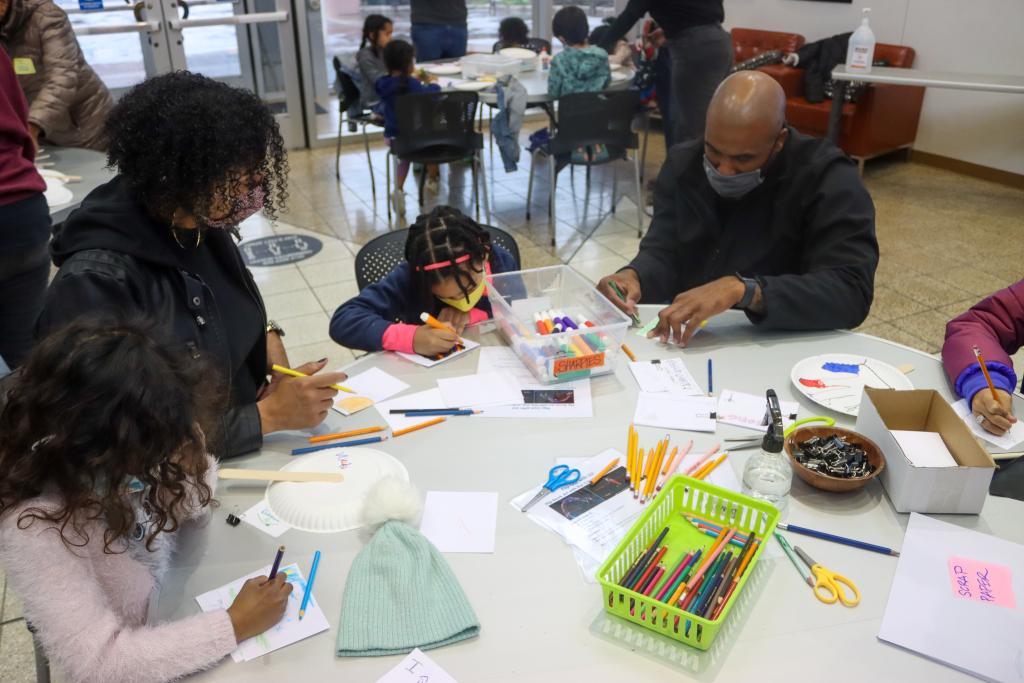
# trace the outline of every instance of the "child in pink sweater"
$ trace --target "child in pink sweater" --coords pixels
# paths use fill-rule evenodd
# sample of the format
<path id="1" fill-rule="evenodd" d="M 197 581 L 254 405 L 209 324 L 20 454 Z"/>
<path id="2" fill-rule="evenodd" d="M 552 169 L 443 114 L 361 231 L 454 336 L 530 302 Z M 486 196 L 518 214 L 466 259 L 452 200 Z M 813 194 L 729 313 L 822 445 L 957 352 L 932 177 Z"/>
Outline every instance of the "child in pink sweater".
<path id="1" fill-rule="evenodd" d="M 282 618 L 291 588 L 282 572 L 271 582 L 265 577 L 247 582 L 228 610 L 205 613 L 160 625 L 147 625 L 148 604 L 167 564 L 179 526 L 204 514 L 212 500 L 216 464 L 206 452 L 203 426 L 215 403 L 206 396 L 216 374 L 199 363 L 155 343 L 142 326 L 75 322 L 44 340 L 28 358 L 0 416 L 0 564 L 53 665 L 75 681 L 168 681 L 214 665 L 245 639 L 262 633 Z"/>

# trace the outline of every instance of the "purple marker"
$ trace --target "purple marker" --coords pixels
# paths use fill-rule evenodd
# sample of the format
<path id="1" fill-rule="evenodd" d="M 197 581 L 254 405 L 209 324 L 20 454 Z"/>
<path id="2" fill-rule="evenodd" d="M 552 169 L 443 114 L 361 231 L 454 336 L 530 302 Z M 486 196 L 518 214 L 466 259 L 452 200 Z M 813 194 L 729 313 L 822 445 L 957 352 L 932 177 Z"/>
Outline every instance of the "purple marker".
<path id="1" fill-rule="evenodd" d="M 574 331 L 579 329 L 578 325 L 569 317 L 563 314 L 561 319 L 564 324 L 570 329 L 574 330 Z M 558 312 L 561 313 L 561 311 Z"/>

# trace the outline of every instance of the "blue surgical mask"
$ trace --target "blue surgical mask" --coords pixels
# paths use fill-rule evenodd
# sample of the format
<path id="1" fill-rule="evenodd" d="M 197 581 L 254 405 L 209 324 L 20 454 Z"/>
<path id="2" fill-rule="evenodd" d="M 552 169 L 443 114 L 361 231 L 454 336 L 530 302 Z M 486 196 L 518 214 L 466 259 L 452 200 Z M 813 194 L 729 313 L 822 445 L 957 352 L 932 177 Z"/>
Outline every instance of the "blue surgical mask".
<path id="1" fill-rule="evenodd" d="M 758 187 L 764 180 L 763 167 L 751 171 L 728 175 L 723 175 L 711 163 L 705 154 L 703 160 L 704 169 L 709 183 L 718 195 L 727 199 L 739 199 Z"/>

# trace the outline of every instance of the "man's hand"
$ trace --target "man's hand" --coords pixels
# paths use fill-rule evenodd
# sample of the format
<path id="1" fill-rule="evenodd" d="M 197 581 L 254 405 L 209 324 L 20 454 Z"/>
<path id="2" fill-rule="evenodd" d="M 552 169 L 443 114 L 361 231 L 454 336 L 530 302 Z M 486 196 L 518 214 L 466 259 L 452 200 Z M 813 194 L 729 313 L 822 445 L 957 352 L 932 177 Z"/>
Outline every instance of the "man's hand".
<path id="1" fill-rule="evenodd" d="M 745 290 L 744 284 L 737 277 L 727 276 L 677 295 L 672 304 L 658 313 L 659 322 L 656 327 L 647 334 L 648 338 L 659 338 L 661 342 L 667 343 L 671 337 L 682 347 L 686 345 L 704 321 L 731 308 L 742 300 Z"/>
<path id="2" fill-rule="evenodd" d="M 637 315 L 637 305 L 641 298 L 641 285 L 636 271 L 631 268 L 627 268 L 619 272 L 602 278 L 599 282 L 597 288 L 605 297 L 621 310 L 631 316 Z M 625 301 L 615 292 L 611 285 L 613 281 L 625 296 Z"/>
<path id="3" fill-rule="evenodd" d="M 431 358 L 441 354 L 447 354 L 458 342 L 458 335 L 449 330 L 439 330 L 423 324 L 416 330 L 413 340 L 413 348 L 416 353 Z"/>
<path id="4" fill-rule="evenodd" d="M 461 335 L 470 319 L 470 313 L 460 311 L 450 306 L 445 306 L 439 313 L 437 317 L 438 321 L 449 325 L 455 330 L 457 334 Z"/>
<path id="5" fill-rule="evenodd" d="M 980 423 L 981 427 L 990 433 L 1001 436 L 1007 432 L 1017 421 L 1012 412 L 1012 398 L 1010 394 L 1000 389 L 995 389 L 999 398 L 998 402 L 987 388 L 977 392 L 972 400 L 972 411 L 975 416 L 980 416 L 984 419 Z"/>
<path id="6" fill-rule="evenodd" d="M 327 358 L 306 364 L 294 369 L 311 376 L 305 377 L 283 377 L 274 380 L 275 390 L 256 404 L 260 414 L 263 434 L 282 430 L 311 428 L 321 424 L 332 406 L 337 391 L 329 385 L 342 383 L 348 376 L 341 372 L 317 374 L 326 365 Z"/>

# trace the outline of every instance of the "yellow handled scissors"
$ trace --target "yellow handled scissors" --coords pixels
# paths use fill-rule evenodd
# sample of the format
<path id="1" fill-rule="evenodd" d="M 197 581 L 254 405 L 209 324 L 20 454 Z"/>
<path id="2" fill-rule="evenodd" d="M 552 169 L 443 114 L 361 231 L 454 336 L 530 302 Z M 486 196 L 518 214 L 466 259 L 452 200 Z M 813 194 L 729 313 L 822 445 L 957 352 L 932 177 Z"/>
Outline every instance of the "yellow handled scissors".
<path id="1" fill-rule="evenodd" d="M 818 600 L 826 604 L 832 604 L 838 601 L 848 607 L 854 607 L 860 603 L 860 592 L 854 583 L 845 577 L 826 568 L 812 560 L 798 545 L 794 550 L 801 559 L 810 569 L 814 575 L 815 581 L 812 586 L 814 593 Z M 853 593 L 853 597 L 848 597 L 847 592 L 842 586 L 848 587 Z M 809 578 L 807 583 L 811 583 Z"/>

